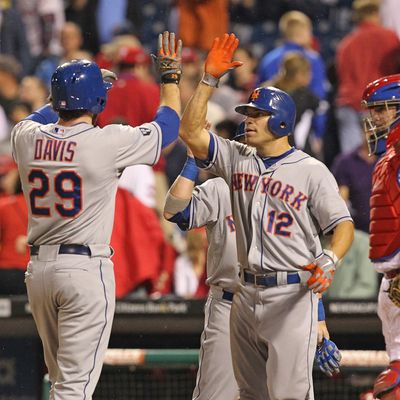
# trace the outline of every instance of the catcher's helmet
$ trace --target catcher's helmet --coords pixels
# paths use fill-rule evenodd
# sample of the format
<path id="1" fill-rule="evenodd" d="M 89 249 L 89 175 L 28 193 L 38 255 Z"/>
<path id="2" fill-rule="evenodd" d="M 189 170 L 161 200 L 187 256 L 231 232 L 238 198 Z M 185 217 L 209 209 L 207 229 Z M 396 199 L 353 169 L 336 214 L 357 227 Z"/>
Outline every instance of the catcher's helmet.
<path id="1" fill-rule="evenodd" d="M 271 116 L 268 121 L 268 128 L 276 136 L 281 137 L 289 135 L 293 132 L 296 115 L 296 107 L 294 102 L 290 95 L 283 91 L 274 87 L 262 87 L 254 90 L 250 96 L 247 104 L 243 104 L 236 107 L 235 111 L 246 116 L 249 109 L 255 109 L 268 112 L 272 115 Z"/>
<path id="2" fill-rule="evenodd" d="M 367 111 L 376 108 L 380 108 L 385 107 L 388 111 L 393 105 L 396 109 L 395 116 L 388 121 L 385 121 L 378 126 L 371 115 L 364 118 L 364 129 L 367 137 L 370 153 L 375 154 L 381 154 L 385 152 L 386 144 L 386 139 L 390 138 L 392 140 L 399 136 L 400 130 L 400 126 L 398 127 L 400 120 L 400 73 L 394 75 L 386 76 L 378 79 L 368 84 L 364 91 L 362 98 L 362 105 Z"/>
<path id="3" fill-rule="evenodd" d="M 57 111 L 64 110 L 86 110 L 94 114 L 97 114 L 104 110 L 107 98 L 107 92 L 112 86 L 112 84 L 103 80 L 101 71 L 97 65 L 93 62 L 85 60 L 75 60 L 65 63 L 59 66 L 53 74 L 51 81 L 51 96 L 53 108 Z"/>

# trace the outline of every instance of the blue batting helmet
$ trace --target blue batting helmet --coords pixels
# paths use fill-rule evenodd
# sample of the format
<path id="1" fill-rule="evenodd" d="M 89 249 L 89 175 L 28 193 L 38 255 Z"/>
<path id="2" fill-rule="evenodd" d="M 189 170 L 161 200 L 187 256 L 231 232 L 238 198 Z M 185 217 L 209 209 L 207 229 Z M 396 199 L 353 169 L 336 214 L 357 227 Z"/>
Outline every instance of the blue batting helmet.
<path id="1" fill-rule="evenodd" d="M 236 107 L 235 111 L 246 116 L 250 108 L 253 109 L 269 112 L 271 116 L 268 121 L 268 129 L 276 136 L 281 137 L 289 135 L 293 132 L 296 115 L 296 107 L 294 102 L 290 95 L 283 91 L 274 87 L 262 87 L 254 90 L 250 96 L 247 104 L 243 104 Z"/>
<path id="2" fill-rule="evenodd" d="M 57 111 L 66 110 L 86 110 L 94 114 L 100 113 L 105 108 L 107 97 L 107 92 L 112 86 L 112 84 L 103 80 L 101 71 L 97 65 L 93 62 L 85 60 L 75 60 L 65 63 L 59 66 L 53 74 L 51 81 L 51 95 L 53 108 Z"/>

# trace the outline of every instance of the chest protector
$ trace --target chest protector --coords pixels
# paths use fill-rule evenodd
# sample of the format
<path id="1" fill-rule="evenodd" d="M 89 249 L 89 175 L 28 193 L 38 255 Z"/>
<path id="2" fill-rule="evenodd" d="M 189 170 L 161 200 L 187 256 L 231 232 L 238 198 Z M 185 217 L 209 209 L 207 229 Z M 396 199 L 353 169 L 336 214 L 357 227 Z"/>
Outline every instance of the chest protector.
<path id="1" fill-rule="evenodd" d="M 400 247 L 400 143 L 398 142 L 396 146 L 391 146 L 377 164 L 374 171 L 372 179 L 372 192 L 370 202 L 370 252 L 369 256 L 372 261 L 379 261 L 394 254 Z"/>

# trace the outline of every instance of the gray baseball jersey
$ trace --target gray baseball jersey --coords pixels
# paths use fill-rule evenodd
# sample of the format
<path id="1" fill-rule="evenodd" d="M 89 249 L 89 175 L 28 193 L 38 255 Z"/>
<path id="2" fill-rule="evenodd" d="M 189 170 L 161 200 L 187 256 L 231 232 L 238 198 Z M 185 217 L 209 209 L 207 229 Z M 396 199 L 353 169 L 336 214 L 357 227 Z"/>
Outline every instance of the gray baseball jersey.
<path id="1" fill-rule="evenodd" d="M 237 233 L 238 258 L 240 267 L 256 273 L 271 271 L 297 271 L 302 267 L 312 262 L 323 251 L 318 236 L 320 231 L 326 233 L 333 229 L 339 222 L 352 219 L 345 203 L 339 194 L 336 181 L 325 165 L 300 150 L 296 150 L 267 169 L 262 159 L 248 146 L 213 135 L 215 143 L 213 158 L 207 169 L 224 179 L 230 187 L 233 212 Z"/>
<path id="2" fill-rule="evenodd" d="M 213 135 L 213 152 L 208 169 L 225 179 L 230 188 L 233 213 L 236 227 L 238 258 L 243 278 L 232 304 L 230 321 L 232 360 L 241 400 L 276 400 L 280 399 L 313 400 L 312 370 L 317 341 L 317 296 L 302 283 L 311 275 L 300 268 L 312 262 L 323 251 L 318 236 L 319 232 L 328 232 L 340 222 L 351 219 L 348 209 L 339 194 L 337 184 L 328 169 L 320 162 L 301 151 L 292 149 L 269 166 L 250 148 L 239 143 L 223 139 Z M 246 281 L 245 273 L 262 274 L 273 284 L 258 285 Z"/>
<path id="3" fill-rule="evenodd" d="M 161 130 L 155 122 L 136 127 L 117 125 L 109 125 L 101 129 L 85 123 L 78 124 L 72 127 L 65 127 L 54 124 L 44 125 L 31 121 L 22 121 L 12 130 L 12 150 L 19 169 L 29 213 L 28 242 L 35 245 L 68 243 L 89 244 L 108 244 L 111 236 L 114 216 L 115 197 L 118 181 L 118 171 L 130 165 L 139 164 L 153 164 L 159 159 L 161 148 Z"/>
<path id="4" fill-rule="evenodd" d="M 109 244 L 113 224 L 115 197 L 120 169 L 138 163 L 152 164 L 158 160 L 161 148 L 161 129 L 155 122 L 137 127 L 110 125 L 102 129 L 82 122 L 69 128 L 55 124 L 42 125 L 32 121 L 22 121 L 12 131 L 12 146 L 14 157 L 18 164 L 24 194 L 28 204 L 29 218 L 28 242 L 36 246 L 26 271 L 26 283 L 30 305 L 43 346 L 45 359 L 51 383 L 50 399 L 90 399 L 100 375 L 104 355 L 108 345 L 115 307 L 115 287 L 113 266 Z M 59 246 L 67 244 L 86 245 L 90 250 L 89 254 L 64 254 Z"/>
<path id="5" fill-rule="evenodd" d="M 197 374 L 196 385 L 193 394 L 193 400 L 236 400 L 239 394 L 233 371 L 230 347 L 229 321 L 231 305 L 231 297 L 224 298 L 223 288 L 232 293 L 237 289 L 239 281 L 238 274 L 235 227 L 232 215 L 229 188 L 222 178 L 213 178 L 194 188 L 190 206 L 189 229 L 205 226 L 208 240 L 207 267 L 207 284 L 211 287 L 205 307 L 205 314 L 204 327 L 201 337 L 201 343 L 199 357 L 199 369 Z"/>
<path id="6" fill-rule="evenodd" d="M 229 188 L 221 177 L 208 180 L 201 185 L 195 187 L 193 193 L 190 205 L 190 210 L 189 229 L 205 226 L 208 240 L 207 271 L 207 278 L 206 283 L 209 285 L 215 285 L 231 291 L 234 291 L 239 281 L 238 277 L 239 271 L 237 264 L 235 225 L 232 215 Z"/>

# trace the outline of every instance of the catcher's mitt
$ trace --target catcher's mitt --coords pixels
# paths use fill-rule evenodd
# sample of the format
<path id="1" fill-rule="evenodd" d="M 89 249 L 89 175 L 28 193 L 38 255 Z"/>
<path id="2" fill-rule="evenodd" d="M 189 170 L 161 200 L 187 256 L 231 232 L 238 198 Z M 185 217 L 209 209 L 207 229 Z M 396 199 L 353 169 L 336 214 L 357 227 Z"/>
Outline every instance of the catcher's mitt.
<path id="1" fill-rule="evenodd" d="M 389 284 L 388 295 L 391 301 L 398 307 L 400 307 L 400 274 L 397 274 L 390 282 Z"/>
<path id="2" fill-rule="evenodd" d="M 334 342 L 326 338 L 325 337 L 320 346 L 318 346 L 315 357 L 315 359 L 321 371 L 326 375 L 330 377 L 335 373 L 340 373 L 339 367 L 340 369 L 341 354 L 339 350 Z"/>

